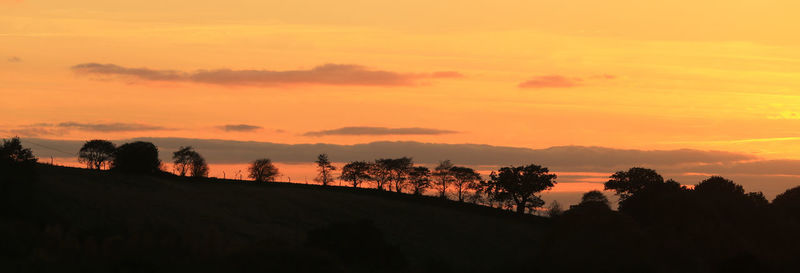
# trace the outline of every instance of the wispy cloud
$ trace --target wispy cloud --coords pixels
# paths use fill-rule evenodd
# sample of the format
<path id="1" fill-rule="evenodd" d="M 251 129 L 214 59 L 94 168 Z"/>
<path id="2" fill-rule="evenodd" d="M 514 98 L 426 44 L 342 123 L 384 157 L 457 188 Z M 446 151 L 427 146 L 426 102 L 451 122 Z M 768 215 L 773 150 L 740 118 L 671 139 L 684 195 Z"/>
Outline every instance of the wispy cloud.
<path id="1" fill-rule="evenodd" d="M 7 59 L 8 62 L 21 62 L 22 60 L 22 59 L 16 56 L 12 56 Z"/>
<path id="2" fill-rule="evenodd" d="M 137 123 L 91 123 L 69 122 L 63 122 L 59 123 L 41 123 L 26 125 L 4 130 L 4 131 L 12 134 L 31 137 L 44 136 L 55 136 L 67 134 L 71 131 L 100 132 L 132 132 L 153 131 L 170 130 L 172 129 L 160 126 Z"/>
<path id="3" fill-rule="evenodd" d="M 244 124 L 228 124 L 226 125 L 218 126 L 219 129 L 229 132 L 248 132 L 257 131 L 263 129 L 263 127 L 259 126 Z"/>
<path id="4" fill-rule="evenodd" d="M 364 66 L 348 64 L 325 64 L 306 70 L 288 70 L 284 71 L 266 70 L 233 70 L 229 69 L 201 70 L 190 72 L 171 70 L 160 70 L 145 68 L 129 68 L 113 64 L 83 63 L 70 68 L 78 74 L 114 77 L 113 76 L 139 80 L 155 81 L 190 82 L 223 85 L 258 86 L 313 85 L 373 86 L 412 86 L 424 84 L 431 79 L 454 78 L 463 77 L 460 73 L 452 71 L 445 71 L 429 73 L 405 73 L 371 69 Z"/>
<path id="5" fill-rule="evenodd" d="M 536 76 L 529 80 L 523 82 L 518 85 L 518 87 L 523 88 L 562 88 L 578 86 L 581 83 L 582 79 L 578 78 L 570 78 L 558 75 L 547 75 L 543 76 Z"/>
<path id="6" fill-rule="evenodd" d="M 616 79 L 616 76 L 607 74 L 600 74 L 602 75 L 597 75 L 586 78 L 574 77 L 568 77 L 560 75 L 548 75 L 536 76 L 517 85 L 520 88 L 567 88 L 581 86 L 588 80 L 609 80 Z"/>
<path id="7" fill-rule="evenodd" d="M 435 135 L 459 133 L 456 131 L 427 128 L 412 127 L 410 128 L 398 128 L 376 127 L 343 127 L 341 128 L 333 129 L 329 130 L 315 131 L 305 133 L 304 136 L 315 136 L 338 135 Z"/>
<path id="8" fill-rule="evenodd" d="M 67 122 L 55 124 L 56 127 L 77 129 L 83 131 L 108 132 L 120 132 L 143 131 L 148 131 L 167 130 L 168 128 L 163 127 L 159 126 L 136 123 L 89 123 Z"/>

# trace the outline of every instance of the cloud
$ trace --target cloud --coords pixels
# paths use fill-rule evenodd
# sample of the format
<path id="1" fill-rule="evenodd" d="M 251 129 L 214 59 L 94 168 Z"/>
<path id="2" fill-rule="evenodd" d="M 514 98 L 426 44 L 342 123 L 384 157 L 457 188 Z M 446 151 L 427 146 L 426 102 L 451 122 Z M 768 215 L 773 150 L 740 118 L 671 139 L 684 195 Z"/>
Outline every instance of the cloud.
<path id="1" fill-rule="evenodd" d="M 559 175 L 558 181 L 563 184 L 572 183 L 602 183 L 614 172 L 636 166 L 654 168 L 666 178 L 673 178 L 685 184 L 695 184 L 711 175 L 721 175 L 731 179 L 742 185 L 749 191 L 762 191 L 770 198 L 797 184 L 800 174 L 800 160 L 767 160 L 748 154 L 718 151 L 708 151 L 687 149 L 673 150 L 639 150 L 576 146 L 563 146 L 539 149 L 472 144 L 450 144 L 410 142 L 378 142 L 350 145 L 326 144 L 288 144 L 263 142 L 181 138 L 138 138 L 111 141 L 118 144 L 140 140 L 152 142 L 158 146 L 163 160 L 169 162 L 171 154 L 182 146 L 192 146 L 207 159 L 210 164 L 246 164 L 257 158 L 269 158 L 276 162 L 287 163 L 312 163 L 320 153 L 327 153 L 333 161 L 339 162 L 408 156 L 413 158 L 415 163 L 431 166 L 444 159 L 449 159 L 458 165 L 472 166 L 480 170 L 495 170 L 501 166 L 529 164 L 541 164 Z M 84 141 L 23 138 L 23 146 L 27 140 L 38 145 L 30 146 L 38 157 L 63 157 L 64 153 L 56 153 L 52 149 L 70 152 L 79 150 Z M 51 148 L 45 150 L 40 145 Z"/>
<path id="2" fill-rule="evenodd" d="M 21 58 L 14 56 L 7 58 L 8 63 L 9 62 L 20 62 L 22 61 Z"/>
<path id="3" fill-rule="evenodd" d="M 315 136 L 338 135 L 434 135 L 459 133 L 455 131 L 426 128 L 411 127 L 413 128 L 398 128 L 376 127 L 342 127 L 342 128 L 327 130 L 307 132 L 303 136 Z"/>
<path id="4" fill-rule="evenodd" d="M 537 76 L 531 79 L 526 81 L 519 84 L 518 87 L 523 88 L 561 88 L 574 87 L 579 85 L 583 80 L 579 78 L 568 78 L 563 76 L 555 75 L 546 75 L 544 76 Z"/>
<path id="5" fill-rule="evenodd" d="M 74 66 L 70 68 L 77 73 L 85 74 L 106 75 L 111 75 L 128 76 L 144 80 L 159 81 L 175 81 L 184 80 L 187 76 L 185 73 L 171 70 L 154 70 L 146 68 L 127 68 L 112 64 L 85 63 Z"/>
<path id="6" fill-rule="evenodd" d="M 134 123 L 88 123 L 66 122 L 55 124 L 56 127 L 65 128 L 69 128 L 83 131 L 104 132 L 121 132 L 144 131 L 149 131 L 168 130 L 164 127 L 144 124 Z"/>
<path id="7" fill-rule="evenodd" d="M 227 124 L 229 125 L 224 125 L 217 127 L 225 131 L 230 132 L 248 132 L 257 131 L 263 129 L 263 127 L 259 126 L 243 124 Z"/>
<path id="8" fill-rule="evenodd" d="M 660 150 L 652 151 L 576 146 L 565 146 L 537 149 L 476 144 L 447 144 L 406 141 L 392 142 L 387 141 L 350 145 L 328 144 L 287 144 L 266 142 L 181 138 L 137 138 L 113 141 L 119 144 L 137 140 L 154 142 L 163 150 L 177 149 L 181 146 L 192 146 L 201 151 L 210 163 L 247 163 L 257 158 L 267 157 L 279 162 L 301 163 L 314 161 L 318 153 L 328 153 L 333 160 L 340 162 L 359 160 L 370 160 L 382 157 L 395 157 L 410 156 L 418 163 L 432 164 L 444 159 L 452 159 L 456 164 L 471 165 L 487 165 L 494 166 L 528 164 L 534 163 L 558 169 L 584 172 L 603 171 L 634 166 L 673 166 L 678 167 L 690 164 L 715 165 L 755 160 L 759 159 L 752 155 L 719 151 L 684 150 Z M 30 138 L 38 142 L 46 142 L 50 146 L 61 147 L 65 150 L 80 148 L 82 141 L 54 140 Z"/>
<path id="9" fill-rule="evenodd" d="M 67 122 L 59 123 L 40 123 L 20 126 L 20 127 L 4 130 L 3 131 L 16 135 L 31 137 L 44 136 L 54 136 L 63 135 L 73 130 L 91 132 L 129 132 L 150 131 L 171 130 L 171 129 L 159 126 L 137 123 L 89 123 Z"/>
<path id="10" fill-rule="evenodd" d="M 221 85 L 242 86 L 275 86 L 298 85 L 328 85 L 351 86 L 414 86 L 424 84 L 430 79 L 452 78 L 463 77 L 460 73 L 452 71 L 446 71 L 430 73 L 404 73 L 371 69 L 360 65 L 342 64 L 324 64 L 308 70 L 288 70 L 284 71 L 262 70 L 234 70 L 228 69 L 206 70 L 199 70 L 192 72 L 187 72 L 172 70 L 157 70 L 146 68 L 128 68 L 113 64 L 85 63 L 70 67 L 73 71 L 79 74 L 102 76 L 118 76 L 140 80 L 155 81 L 190 82 Z"/>
<path id="11" fill-rule="evenodd" d="M 518 88 L 567 88 L 580 86 L 588 80 L 609 80 L 616 79 L 616 76 L 607 74 L 602 74 L 589 77 L 586 79 L 578 77 L 567 77 L 559 75 L 550 75 L 536 76 L 531 79 L 518 84 Z"/>

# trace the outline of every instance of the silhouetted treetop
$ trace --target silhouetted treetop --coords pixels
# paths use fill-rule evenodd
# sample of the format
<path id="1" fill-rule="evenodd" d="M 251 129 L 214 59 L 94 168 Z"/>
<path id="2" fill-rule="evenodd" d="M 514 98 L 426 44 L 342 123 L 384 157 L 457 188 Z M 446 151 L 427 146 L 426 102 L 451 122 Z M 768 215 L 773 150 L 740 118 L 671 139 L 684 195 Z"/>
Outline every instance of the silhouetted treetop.
<path id="1" fill-rule="evenodd" d="M 620 196 L 621 202 L 638 192 L 650 186 L 659 185 L 664 183 L 663 177 L 654 170 L 640 167 L 634 167 L 626 171 L 618 171 L 610 177 L 611 179 L 604 184 L 606 190 L 613 190 Z"/>
<path id="2" fill-rule="evenodd" d="M 178 150 L 174 152 L 172 157 L 175 169 L 180 176 L 186 176 L 187 173 L 198 174 L 192 176 L 202 176 L 203 168 L 207 174 L 207 166 L 204 166 L 205 160 L 190 146 L 185 147 L 181 146 Z M 196 166 L 199 170 L 193 170 Z"/>
<path id="3" fill-rule="evenodd" d="M 409 173 L 409 182 L 412 188 L 412 194 L 421 195 L 423 191 L 431 186 L 431 171 L 427 167 L 421 166 L 413 167 Z"/>
<path id="4" fill-rule="evenodd" d="M 452 166 L 449 171 L 453 177 L 453 181 L 452 183 L 456 190 L 457 196 L 457 201 L 463 202 L 464 198 L 464 191 L 468 189 L 473 188 L 481 181 L 481 176 L 474 169 L 466 167 Z"/>
<path id="5" fill-rule="evenodd" d="M 114 144 L 106 140 L 95 139 L 86 142 L 79 151 L 79 162 L 87 164 L 87 168 L 97 169 L 101 169 L 112 161 L 116 148 Z"/>
<path id="6" fill-rule="evenodd" d="M 694 187 L 694 191 L 700 194 L 707 195 L 718 195 L 739 196 L 743 196 L 745 192 L 742 186 L 735 183 L 731 180 L 726 179 L 720 176 L 711 176 L 711 177 L 702 181 Z"/>
<path id="7" fill-rule="evenodd" d="M 319 182 L 326 186 L 335 180 L 333 173 L 334 170 L 336 170 L 335 166 L 333 166 L 328 158 L 328 154 L 319 154 L 317 159 L 315 162 L 317 165 L 318 170 L 318 174 L 314 181 Z"/>
<path id="8" fill-rule="evenodd" d="M 533 208 L 544 205 L 544 202 L 534 194 L 552 188 L 556 183 L 557 174 L 550 174 L 548 168 L 539 165 L 531 164 L 532 165 L 513 167 L 503 167 L 496 172 L 490 175 L 491 181 L 488 185 L 488 191 L 493 192 L 497 192 L 498 198 L 507 198 L 516 204 L 517 213 L 523 214 L 527 208 Z"/>
<path id="9" fill-rule="evenodd" d="M 259 159 L 252 162 L 249 168 L 249 177 L 254 179 L 257 182 L 274 182 L 278 174 L 279 174 L 278 170 L 270 160 L 271 159 L 264 159 Z"/>
<path id="10" fill-rule="evenodd" d="M 601 204 L 606 206 L 610 206 L 608 198 L 600 191 L 596 190 L 586 192 L 582 197 L 580 204 L 596 203 Z"/>
<path id="11" fill-rule="evenodd" d="M 32 152 L 29 148 L 25 148 L 21 145 L 21 141 L 17 136 L 8 140 L 3 139 L 3 144 L 0 148 L 0 158 L 8 164 L 13 163 L 35 163 L 38 159 L 34 156 Z"/>
<path id="12" fill-rule="evenodd" d="M 351 182 L 352 187 L 356 187 L 363 182 L 371 179 L 370 172 L 372 167 L 370 163 L 363 161 L 355 161 L 347 164 L 343 167 L 341 172 L 340 179 Z"/>
<path id="13" fill-rule="evenodd" d="M 137 142 L 127 143 L 120 146 L 115 151 L 111 169 L 115 171 L 138 173 L 145 173 L 150 174 L 160 172 L 161 162 L 158 157 L 158 150 L 154 143 L 138 141 Z"/>
<path id="14" fill-rule="evenodd" d="M 790 213 L 800 218 L 800 186 L 788 190 L 776 196 L 772 203 L 775 207 Z"/>

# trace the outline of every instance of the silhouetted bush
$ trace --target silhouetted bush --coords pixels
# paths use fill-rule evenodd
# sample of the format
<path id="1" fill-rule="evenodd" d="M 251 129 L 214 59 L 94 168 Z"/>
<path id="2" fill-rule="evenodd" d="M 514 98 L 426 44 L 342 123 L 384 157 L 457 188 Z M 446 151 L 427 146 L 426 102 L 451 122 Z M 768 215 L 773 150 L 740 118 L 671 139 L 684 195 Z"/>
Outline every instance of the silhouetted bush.
<path id="1" fill-rule="evenodd" d="M 158 157 L 158 150 L 154 143 L 137 141 L 138 142 L 127 143 L 118 147 L 114 154 L 114 159 L 112 163 L 112 170 L 117 171 L 135 173 L 151 174 L 160 172 L 161 162 Z"/>

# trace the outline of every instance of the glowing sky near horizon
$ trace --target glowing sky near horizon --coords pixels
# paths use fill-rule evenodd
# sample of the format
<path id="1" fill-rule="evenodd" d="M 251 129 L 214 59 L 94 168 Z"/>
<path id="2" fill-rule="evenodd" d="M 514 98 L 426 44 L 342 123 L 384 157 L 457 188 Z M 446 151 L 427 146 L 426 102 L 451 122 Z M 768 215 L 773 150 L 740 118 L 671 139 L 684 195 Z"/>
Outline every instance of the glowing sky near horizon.
<path id="1" fill-rule="evenodd" d="M 353 0 L 327 1 L 196 1 L 174 0 L 109 1 L 95 0 L 57 1 L 5 0 L 0 2 L 0 114 L 0 129 L 5 137 L 15 135 L 60 139 L 155 137 L 209 138 L 287 143 L 325 143 L 350 144 L 384 140 L 408 140 L 439 143 L 470 143 L 537 148 L 564 145 L 599 146 L 632 149 L 672 149 L 687 148 L 751 153 L 766 158 L 800 159 L 800 93 L 800 36 L 796 35 L 800 2 L 791 0 L 692 1 L 574 0 L 357 1 Z M 445 131 L 439 134 L 308 134 L 347 127 L 418 128 Z M 130 124 L 141 126 L 101 130 L 92 124 Z M 253 130 L 224 130 L 225 124 L 259 127 Z M 91 71 L 87 64 L 107 65 Z"/>

